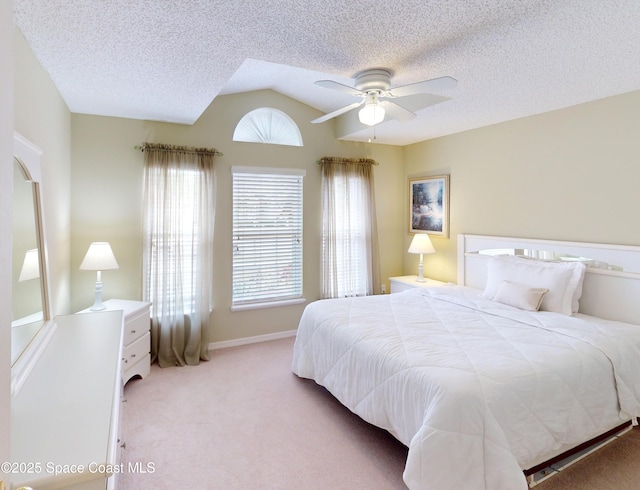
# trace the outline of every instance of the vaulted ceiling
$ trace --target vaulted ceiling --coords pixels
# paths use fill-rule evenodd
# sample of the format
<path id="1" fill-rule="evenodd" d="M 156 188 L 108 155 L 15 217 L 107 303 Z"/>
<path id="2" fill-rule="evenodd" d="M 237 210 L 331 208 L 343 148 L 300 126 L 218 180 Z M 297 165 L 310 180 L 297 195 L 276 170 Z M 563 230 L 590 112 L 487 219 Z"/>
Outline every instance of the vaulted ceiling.
<path id="1" fill-rule="evenodd" d="M 376 142 L 403 145 L 640 89 L 640 0 L 353 0 L 255 0 L 14 0 L 15 22 L 72 112 L 193 124 L 216 96 L 269 88 L 326 113 L 353 102 L 352 96 L 315 85 L 314 80 L 329 79 L 353 86 L 355 73 L 378 66 L 393 71 L 392 87 L 444 76 L 458 79 L 458 87 L 435 94 L 452 99 L 417 111 L 417 117 L 409 122 L 386 120 L 375 127 Z M 370 139 L 373 129 L 356 125 L 340 137 L 358 142 Z"/>

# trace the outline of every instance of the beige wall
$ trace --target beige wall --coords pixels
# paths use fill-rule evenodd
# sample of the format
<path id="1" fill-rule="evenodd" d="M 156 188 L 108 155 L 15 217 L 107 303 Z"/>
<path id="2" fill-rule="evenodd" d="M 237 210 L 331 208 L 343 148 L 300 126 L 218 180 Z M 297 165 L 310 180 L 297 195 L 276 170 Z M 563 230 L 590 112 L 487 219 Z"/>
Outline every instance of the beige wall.
<path id="1" fill-rule="evenodd" d="M 307 173 L 304 183 L 304 296 L 310 301 L 319 298 L 320 219 L 320 169 L 316 161 L 323 156 L 372 157 L 381 164 L 375 168 L 376 190 L 383 278 L 399 274 L 402 269 L 402 200 L 404 181 L 402 170 L 402 149 L 398 147 L 336 141 L 332 123 L 313 125 L 308 121 L 319 116 L 318 111 L 272 91 L 265 91 L 217 97 L 193 126 L 82 115 L 72 115 L 72 162 L 71 244 L 72 307 L 75 311 L 91 304 L 95 275 L 77 269 L 91 241 L 110 241 L 121 269 L 103 272 L 103 297 L 141 298 L 141 211 L 143 155 L 133 147 L 146 141 L 179 145 L 214 147 L 225 155 L 216 159 L 217 198 L 214 248 L 215 260 L 213 329 L 209 340 L 220 341 L 296 329 L 303 305 L 231 313 L 231 165 L 304 168 Z M 305 144 L 303 148 L 234 142 L 232 137 L 236 124 L 244 114 L 258 107 L 273 107 L 287 113 L 299 127 Z"/>
<path id="2" fill-rule="evenodd" d="M 40 65 L 21 33 L 16 28 L 14 32 L 15 102 L 15 113 L 14 122 L 15 130 L 42 150 L 42 195 L 49 261 L 51 301 L 54 315 L 68 313 L 70 300 L 69 278 L 70 196 L 71 161 L 70 157 L 71 141 L 70 112 L 48 74 Z"/>
<path id="3" fill-rule="evenodd" d="M 622 95 L 412 145 L 404 148 L 405 180 L 411 176 L 447 173 L 451 175 L 451 239 L 433 239 L 437 253 L 425 257 L 425 274 L 441 280 L 456 281 L 456 236 L 460 233 L 486 234 L 508 236 L 640 245 L 640 229 L 637 216 L 640 205 L 638 186 L 640 179 L 640 91 Z M 417 257 L 404 252 L 404 272 L 410 274 L 417 270 Z M 410 236 L 405 232 L 404 250 L 409 247 Z M 407 187 L 403 194 L 407 200 Z"/>

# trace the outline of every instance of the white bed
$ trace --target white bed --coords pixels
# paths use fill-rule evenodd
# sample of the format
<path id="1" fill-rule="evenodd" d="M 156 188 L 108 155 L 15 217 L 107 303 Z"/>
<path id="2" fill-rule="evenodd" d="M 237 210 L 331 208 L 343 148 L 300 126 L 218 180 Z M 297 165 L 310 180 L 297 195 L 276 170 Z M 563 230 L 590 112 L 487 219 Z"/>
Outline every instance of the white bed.
<path id="1" fill-rule="evenodd" d="M 524 471 L 640 415 L 640 326 L 597 319 L 580 312 L 585 311 L 617 320 L 634 321 L 640 275 L 629 270 L 640 271 L 640 248 L 514 239 L 463 235 L 459 240 L 459 285 L 473 285 L 409 290 L 398 294 L 360 298 L 318 301 L 308 305 L 301 319 L 294 348 L 293 373 L 326 387 L 338 400 L 363 419 L 390 432 L 410 449 L 403 478 L 410 489 L 526 489 L 527 483 Z M 510 249 L 539 256 L 557 253 L 590 259 L 601 269 L 586 269 L 579 314 L 563 314 L 552 311 L 528 311 L 485 298 L 482 293 L 496 277 L 495 267 L 487 280 L 488 264 L 498 260 L 477 252 L 489 249 Z M 573 308 L 573 291 L 570 300 L 558 303 Z M 544 301 L 558 299 L 549 292 L 543 296 Z M 544 307 L 557 308 L 550 301 Z"/>

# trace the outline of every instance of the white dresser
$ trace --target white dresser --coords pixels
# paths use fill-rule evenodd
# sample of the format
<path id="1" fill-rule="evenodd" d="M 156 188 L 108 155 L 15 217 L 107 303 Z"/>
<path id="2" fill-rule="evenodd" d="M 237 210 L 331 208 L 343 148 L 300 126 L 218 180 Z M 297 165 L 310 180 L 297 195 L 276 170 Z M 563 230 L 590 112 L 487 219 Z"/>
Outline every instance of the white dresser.
<path id="1" fill-rule="evenodd" d="M 424 282 L 416 282 L 417 276 L 415 275 L 405 276 L 389 277 L 390 287 L 390 292 L 391 294 L 400 292 L 412 288 L 421 288 L 442 286 L 447 283 L 427 278 L 425 278 Z"/>
<path id="2" fill-rule="evenodd" d="M 114 488 L 115 480 L 112 474 L 118 472 L 118 430 L 122 388 L 121 375 L 122 326 L 123 318 L 121 311 L 108 311 L 82 315 L 66 315 L 57 317 L 52 338 L 12 401 L 11 425 L 12 487 L 29 486 L 37 490 L 72 489 L 77 490 L 102 490 Z"/>
<path id="3" fill-rule="evenodd" d="M 104 302 L 107 311 L 122 311 L 124 319 L 122 361 L 122 379 L 124 385 L 136 375 L 145 378 L 150 373 L 150 309 L 151 303 L 142 301 L 115 299 L 111 299 Z M 85 313 L 91 310 L 85 309 L 78 313 Z"/>

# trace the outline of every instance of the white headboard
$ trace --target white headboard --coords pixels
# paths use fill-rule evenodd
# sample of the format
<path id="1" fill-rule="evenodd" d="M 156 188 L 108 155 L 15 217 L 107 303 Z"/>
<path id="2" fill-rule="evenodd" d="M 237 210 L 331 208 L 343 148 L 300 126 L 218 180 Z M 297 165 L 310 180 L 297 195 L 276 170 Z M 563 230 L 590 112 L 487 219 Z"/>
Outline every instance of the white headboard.
<path id="1" fill-rule="evenodd" d="M 592 259 L 598 262 L 601 268 L 587 267 L 583 287 L 583 292 L 580 302 L 580 313 L 607 319 L 621 321 L 640 325 L 640 247 L 589 243 L 473 235 L 460 234 L 458 238 L 458 284 L 483 289 L 486 283 L 487 265 L 490 256 L 476 253 L 485 250 L 509 249 L 545 251 Z"/>

